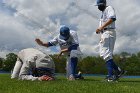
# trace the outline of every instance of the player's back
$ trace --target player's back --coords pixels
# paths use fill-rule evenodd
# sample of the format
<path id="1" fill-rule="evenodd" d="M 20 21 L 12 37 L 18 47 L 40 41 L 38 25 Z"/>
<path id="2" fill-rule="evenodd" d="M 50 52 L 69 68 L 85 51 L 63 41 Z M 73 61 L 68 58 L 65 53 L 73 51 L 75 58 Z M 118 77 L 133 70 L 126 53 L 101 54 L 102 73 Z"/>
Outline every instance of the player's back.
<path id="1" fill-rule="evenodd" d="M 24 49 L 19 52 L 18 56 L 22 61 L 33 60 L 34 60 L 34 57 L 38 55 L 47 56 L 45 54 L 38 50 L 33 48 L 26 48 L 28 49 Z"/>

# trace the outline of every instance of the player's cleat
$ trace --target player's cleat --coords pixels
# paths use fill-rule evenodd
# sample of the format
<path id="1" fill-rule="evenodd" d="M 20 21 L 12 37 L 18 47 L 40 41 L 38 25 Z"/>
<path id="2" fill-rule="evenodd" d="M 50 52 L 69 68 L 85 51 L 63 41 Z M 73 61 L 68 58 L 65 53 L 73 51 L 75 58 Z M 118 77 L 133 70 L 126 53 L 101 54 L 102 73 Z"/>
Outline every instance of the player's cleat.
<path id="1" fill-rule="evenodd" d="M 124 70 L 121 70 L 121 71 L 117 73 L 116 78 L 117 80 L 125 74 L 128 72 Z"/>
<path id="2" fill-rule="evenodd" d="M 108 77 L 107 75 L 103 81 L 108 82 L 118 82 L 118 80 L 114 74 L 112 77 Z"/>
<path id="3" fill-rule="evenodd" d="M 82 77 L 82 72 L 80 70 L 77 75 L 79 76 L 76 78 L 80 79 L 84 79 L 83 75 Z"/>
<path id="4" fill-rule="evenodd" d="M 72 75 L 70 75 L 68 79 L 68 80 L 72 81 L 76 80 L 74 76 Z"/>
<path id="5" fill-rule="evenodd" d="M 120 77 L 127 73 L 127 71 L 123 70 L 119 72 L 118 75 Z"/>
<path id="6" fill-rule="evenodd" d="M 103 79 L 106 80 L 109 78 L 108 75 Z"/>
<path id="7" fill-rule="evenodd" d="M 112 82 L 115 81 L 111 78 L 108 78 L 107 81 L 108 82 Z"/>
<path id="8" fill-rule="evenodd" d="M 107 80 L 107 82 L 119 82 L 116 80 L 119 80 L 115 77 L 117 76 L 111 76 L 113 77 L 109 77 Z"/>

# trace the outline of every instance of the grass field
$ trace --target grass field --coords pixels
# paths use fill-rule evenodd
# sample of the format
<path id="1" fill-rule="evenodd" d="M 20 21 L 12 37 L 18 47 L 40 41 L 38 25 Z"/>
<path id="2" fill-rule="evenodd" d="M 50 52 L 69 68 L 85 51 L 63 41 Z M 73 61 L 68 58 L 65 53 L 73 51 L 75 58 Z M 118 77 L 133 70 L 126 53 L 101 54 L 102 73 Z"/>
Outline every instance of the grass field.
<path id="1" fill-rule="evenodd" d="M 138 79 L 130 79 L 122 78 L 118 83 L 114 82 L 115 83 L 102 82 L 102 79 L 104 78 L 98 77 L 93 76 L 95 77 L 88 76 L 90 77 L 85 77 L 85 80 L 70 81 L 66 80 L 64 76 L 57 76 L 57 80 L 55 81 L 48 81 L 50 82 L 45 81 L 41 82 L 42 81 L 37 81 L 31 82 L 33 81 L 27 81 L 11 80 L 9 74 L 0 74 L 0 93 L 140 93 L 140 78 Z"/>

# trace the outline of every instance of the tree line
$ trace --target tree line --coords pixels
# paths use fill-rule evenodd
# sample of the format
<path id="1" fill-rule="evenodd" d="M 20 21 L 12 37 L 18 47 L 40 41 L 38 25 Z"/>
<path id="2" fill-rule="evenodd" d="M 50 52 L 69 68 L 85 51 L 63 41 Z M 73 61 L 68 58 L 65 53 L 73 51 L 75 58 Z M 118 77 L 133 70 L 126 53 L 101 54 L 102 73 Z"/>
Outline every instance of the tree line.
<path id="1" fill-rule="evenodd" d="M 114 56 L 114 60 L 117 64 L 118 65 L 123 69 L 127 71 L 127 75 L 140 75 L 140 52 L 139 52 L 136 54 L 132 54 L 125 52 L 123 52 L 119 54 L 115 54 Z M 87 56 L 85 57 L 79 61 L 77 70 L 80 71 L 85 74 L 107 74 L 106 66 L 104 65 L 106 65 L 103 59 L 98 56 Z M 17 57 L 17 55 L 13 53 L 10 53 L 6 55 L 6 58 L 0 58 L 0 70 L 5 71 L 11 71 L 13 68 L 15 64 Z M 57 56 L 58 55 L 50 55 L 53 59 L 55 63 L 56 69 L 56 73 L 65 73 L 66 57 L 64 56 L 62 56 L 58 61 Z"/>

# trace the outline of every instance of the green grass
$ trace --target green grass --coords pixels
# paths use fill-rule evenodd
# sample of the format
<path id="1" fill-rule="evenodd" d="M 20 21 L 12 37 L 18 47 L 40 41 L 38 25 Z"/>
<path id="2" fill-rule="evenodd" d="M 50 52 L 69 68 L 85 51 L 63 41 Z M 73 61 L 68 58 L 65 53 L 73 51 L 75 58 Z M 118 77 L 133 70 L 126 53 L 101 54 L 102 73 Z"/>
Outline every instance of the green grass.
<path id="1" fill-rule="evenodd" d="M 140 78 L 138 79 L 129 79 L 123 78 L 117 83 L 115 83 L 101 82 L 103 78 L 99 77 L 85 77 L 85 80 L 69 81 L 63 76 L 57 76 L 57 80 L 55 81 L 48 81 L 50 82 L 45 81 L 41 82 L 42 81 L 37 81 L 31 82 L 33 81 L 27 81 L 11 80 L 9 74 L 0 74 L 0 93 L 140 93 Z"/>

